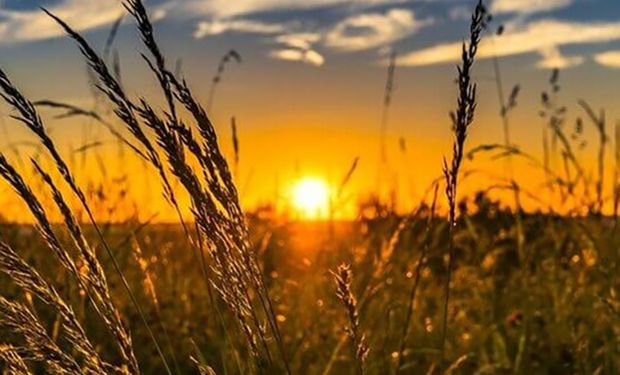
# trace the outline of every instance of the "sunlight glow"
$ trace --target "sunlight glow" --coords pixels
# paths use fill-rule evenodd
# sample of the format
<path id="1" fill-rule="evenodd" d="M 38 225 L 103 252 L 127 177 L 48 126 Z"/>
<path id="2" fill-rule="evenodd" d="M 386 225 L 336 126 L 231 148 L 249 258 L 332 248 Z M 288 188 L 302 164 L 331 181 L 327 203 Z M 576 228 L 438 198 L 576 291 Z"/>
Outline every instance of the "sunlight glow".
<path id="1" fill-rule="evenodd" d="M 326 182 L 322 179 L 311 177 L 305 177 L 294 184 L 292 188 L 292 204 L 294 209 L 302 218 L 314 220 L 326 218 L 329 210 L 329 201 L 330 197 L 329 188 Z"/>

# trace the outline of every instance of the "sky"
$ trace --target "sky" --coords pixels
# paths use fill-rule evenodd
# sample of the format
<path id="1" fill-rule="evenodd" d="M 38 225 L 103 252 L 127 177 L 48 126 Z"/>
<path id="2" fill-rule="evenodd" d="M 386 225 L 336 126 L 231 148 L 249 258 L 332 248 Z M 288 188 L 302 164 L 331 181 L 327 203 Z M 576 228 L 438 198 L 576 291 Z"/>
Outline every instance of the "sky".
<path id="1" fill-rule="evenodd" d="M 234 115 L 239 129 L 240 161 L 236 176 L 244 205 L 249 208 L 272 200 L 286 207 L 294 182 L 305 177 L 321 178 L 333 186 L 338 185 L 356 157 L 360 161 L 344 195 L 348 205 L 375 190 L 394 189 L 401 208 L 408 209 L 423 197 L 430 182 L 441 174 L 442 156 L 450 154 L 450 121 L 447 114 L 456 103 L 455 70 L 474 0 L 153 0 L 145 2 L 155 23 L 155 34 L 171 65 L 175 63 L 203 103 L 207 104 L 219 60 L 232 48 L 242 56 L 242 63 L 228 62 L 208 110 L 217 127 L 224 153 L 232 155 L 230 121 Z M 610 130 L 620 115 L 618 108 L 620 80 L 620 2 L 613 0 L 494 0 L 485 2 L 495 19 L 482 43 L 474 73 L 479 89 L 479 106 L 467 146 L 502 142 L 503 137 L 493 67 L 493 55 L 498 57 L 506 96 L 517 83 L 521 88 L 517 106 L 510 116 L 512 141 L 540 159 L 543 121 L 539 118 L 541 92 L 547 89 L 551 68 L 561 68 L 559 103 L 568 106 L 567 123 L 584 116 L 576 101 L 586 98 L 594 108 L 606 108 Z M 114 22 L 124 13 L 120 0 L 0 0 L 0 66 L 32 100 L 51 99 L 106 111 L 96 103 L 80 51 L 38 7 L 45 7 L 82 33 L 101 52 Z M 43 117 L 58 144 L 72 157 L 83 183 L 95 185 L 98 179 L 118 180 L 128 173 L 133 182 L 130 194 L 140 208 L 148 207 L 165 220 L 169 215 L 159 202 L 160 188 L 136 158 L 121 151 L 106 130 L 84 119 L 55 119 L 52 111 L 42 110 Z M 132 96 L 143 95 L 162 105 L 157 86 L 140 57 L 142 47 L 130 17 L 125 16 L 112 47 L 119 58 L 124 85 Z M 35 152 L 28 141 L 32 139 L 16 122 L 8 118 L 9 108 L 0 106 L 2 117 L 0 147 L 5 153 L 17 149 L 21 157 Z M 380 134 L 387 61 L 391 51 L 397 54 L 393 98 L 387 115 L 387 165 L 380 164 Z M 506 168 L 504 162 L 488 159 L 468 161 L 470 169 L 480 170 L 478 178 L 489 183 Z M 542 174 L 525 164 L 514 166 L 517 179 L 534 192 L 540 188 Z M 584 160 L 595 160 L 595 127 L 587 125 L 584 134 L 589 146 L 579 151 Z M 102 143 L 85 153 L 79 147 L 95 142 Z M 505 30 L 502 35 L 493 35 L 500 24 Z"/>

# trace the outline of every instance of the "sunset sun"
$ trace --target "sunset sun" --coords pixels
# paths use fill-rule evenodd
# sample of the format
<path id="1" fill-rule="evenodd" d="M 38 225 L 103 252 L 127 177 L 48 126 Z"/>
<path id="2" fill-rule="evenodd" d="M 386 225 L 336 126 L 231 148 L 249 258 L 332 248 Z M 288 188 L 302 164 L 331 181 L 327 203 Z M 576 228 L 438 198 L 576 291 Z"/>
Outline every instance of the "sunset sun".
<path id="1" fill-rule="evenodd" d="M 293 184 L 291 197 L 294 210 L 305 219 L 314 219 L 325 218 L 327 214 L 329 206 L 329 188 L 326 182 L 322 179 L 311 177 L 305 177 Z"/>

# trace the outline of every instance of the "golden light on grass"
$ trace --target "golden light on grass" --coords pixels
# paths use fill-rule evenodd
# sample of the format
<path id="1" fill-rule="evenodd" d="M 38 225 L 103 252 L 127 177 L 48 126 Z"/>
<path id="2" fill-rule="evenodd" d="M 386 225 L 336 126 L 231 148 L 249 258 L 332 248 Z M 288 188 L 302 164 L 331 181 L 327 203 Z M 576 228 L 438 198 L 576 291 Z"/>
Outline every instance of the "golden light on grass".
<path id="1" fill-rule="evenodd" d="M 295 212 L 305 219 L 314 220 L 327 218 L 329 209 L 330 191 L 328 184 L 322 179 L 314 177 L 305 177 L 295 182 L 292 187 L 291 196 L 291 202 Z"/>

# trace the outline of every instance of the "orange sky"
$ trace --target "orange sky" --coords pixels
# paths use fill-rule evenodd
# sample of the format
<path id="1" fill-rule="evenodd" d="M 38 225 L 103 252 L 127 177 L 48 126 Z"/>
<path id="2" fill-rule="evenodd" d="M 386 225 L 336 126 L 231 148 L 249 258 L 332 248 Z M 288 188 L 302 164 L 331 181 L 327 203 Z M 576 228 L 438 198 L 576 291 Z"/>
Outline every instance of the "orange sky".
<path id="1" fill-rule="evenodd" d="M 295 182 L 307 176 L 323 179 L 331 186 L 337 186 L 355 158 L 359 156 L 359 165 L 346 189 L 347 206 L 340 215 L 351 218 L 355 211 L 355 202 L 378 190 L 379 133 L 386 68 L 382 62 L 386 46 L 399 52 L 392 105 L 389 109 L 387 133 L 388 167 L 382 169 L 382 190 L 396 189 L 400 210 L 408 210 L 418 203 L 430 182 L 441 174 L 442 156 L 451 154 L 451 138 L 447 113 L 455 106 L 455 64 L 449 54 L 437 54 L 462 38 L 468 22 L 456 12 L 470 6 L 466 0 L 451 3 L 410 1 L 395 5 L 389 1 L 355 7 L 342 0 L 320 7 L 310 4 L 302 9 L 285 2 L 246 2 L 247 9 L 234 9 L 233 16 L 207 10 L 193 18 L 179 14 L 184 7 L 169 9 L 156 24 L 157 37 L 170 61 L 182 58 L 184 75 L 205 104 L 220 56 L 233 47 L 241 53 L 244 62 L 227 66 L 210 112 L 217 127 L 223 152 L 231 156 L 230 117 L 237 117 L 241 154 L 237 181 L 244 206 L 250 209 L 268 201 L 283 209 L 291 203 L 290 191 Z M 511 8 L 511 0 L 495 0 L 499 22 L 507 23 L 510 40 L 524 44 L 519 49 L 500 47 L 502 73 L 506 92 L 517 82 L 522 88 L 517 107 L 511 115 L 513 143 L 542 160 L 541 137 L 543 122 L 539 117 L 541 91 L 548 89 L 549 62 L 562 65 L 560 102 L 568 107 L 566 128 L 571 129 L 576 118 L 584 116 L 576 101 L 586 97 L 595 108 L 606 108 L 609 133 L 620 114 L 617 109 L 620 75 L 609 52 L 618 47 L 615 24 L 608 18 L 610 4 L 604 0 L 588 5 L 568 0 L 549 2 L 550 8 L 524 14 Z M 142 219 L 157 213 L 157 221 L 174 220 L 174 214 L 160 199 L 160 187 L 154 174 L 126 150 L 122 158 L 112 137 L 102 128 L 87 121 L 53 119 L 53 112 L 42 111 L 46 124 L 68 159 L 74 159 L 75 171 L 83 187 L 103 182 L 120 190 L 126 187 L 118 179 L 127 175 L 127 197 L 122 205 L 110 201 L 100 210 L 103 218 L 120 219 L 138 208 Z M 14 30 L 10 43 L 0 44 L 0 64 L 31 99 L 56 99 L 89 108 L 94 105 L 83 62 L 74 44 L 42 22 L 38 34 L 12 19 L 1 21 Z M 479 107 L 467 147 L 503 141 L 491 61 L 487 57 L 475 66 L 475 78 L 479 85 Z M 124 21 L 115 45 L 121 57 L 124 83 L 131 95 L 144 95 L 161 104 L 156 84 L 136 52 L 142 49 L 129 20 Z M 274 43 L 282 43 L 283 37 L 311 31 L 319 36 L 313 48 L 325 59 L 320 66 L 308 61 L 286 61 L 274 56 Z M 10 110 L 2 104 L 2 135 L 0 148 L 19 166 L 11 147 L 17 145 L 20 157 L 25 160 L 35 151 L 23 142 L 33 138 L 8 116 Z M 496 183 L 496 177 L 505 176 L 505 162 L 482 158 L 466 162 L 465 168 L 479 171 L 463 183 L 463 195 Z M 101 47 L 114 16 L 99 9 L 97 24 L 76 19 L 70 11 L 82 3 L 66 0 L 50 2 L 82 28 L 90 41 Z M 523 42 L 524 35 L 556 27 L 569 28 L 588 24 L 590 39 L 578 41 L 554 34 L 536 47 Z M 515 179 L 533 194 L 538 194 L 544 174 L 525 163 L 515 161 Z M 361 47 L 352 50 L 333 38 L 338 29 L 361 23 L 377 35 L 347 41 Z M 585 138 L 589 145 L 578 155 L 594 174 L 596 135 L 593 125 L 585 121 Z M 6 185 L 0 184 L 5 215 L 12 219 L 25 220 Z M 216 21 L 230 29 L 199 39 L 196 33 L 202 19 L 208 19 L 211 33 Z M 607 194 L 612 192 L 613 142 L 607 146 Z M 9 1 L 8 5 L 31 17 L 38 17 L 35 9 Z M 70 151 L 95 141 L 105 144 L 82 155 Z M 558 56 L 549 46 L 562 49 L 566 56 Z M 399 149 L 399 138 L 405 139 L 406 151 Z M 540 206 L 531 200 L 525 204 L 532 210 Z M 290 26 L 294 20 L 304 27 Z M 29 168 L 21 169 L 30 177 Z M 46 35 L 41 41 L 34 35 Z"/>

